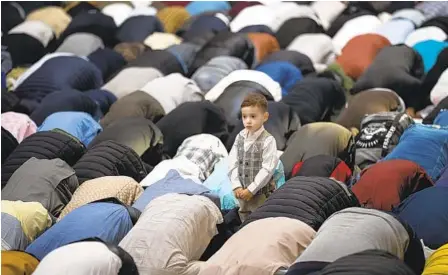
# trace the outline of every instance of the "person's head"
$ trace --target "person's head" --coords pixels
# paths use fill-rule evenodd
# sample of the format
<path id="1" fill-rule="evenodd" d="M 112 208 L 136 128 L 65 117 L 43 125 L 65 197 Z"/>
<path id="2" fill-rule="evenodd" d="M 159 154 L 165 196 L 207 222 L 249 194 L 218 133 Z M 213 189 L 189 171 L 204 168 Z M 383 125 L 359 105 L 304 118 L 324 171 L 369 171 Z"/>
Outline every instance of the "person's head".
<path id="1" fill-rule="evenodd" d="M 267 111 L 267 102 L 266 98 L 262 95 L 257 93 L 251 93 L 245 97 L 241 105 L 241 111 L 243 124 L 246 129 L 250 132 L 255 132 L 260 129 L 263 124 L 267 121 L 269 117 L 269 113 Z"/>

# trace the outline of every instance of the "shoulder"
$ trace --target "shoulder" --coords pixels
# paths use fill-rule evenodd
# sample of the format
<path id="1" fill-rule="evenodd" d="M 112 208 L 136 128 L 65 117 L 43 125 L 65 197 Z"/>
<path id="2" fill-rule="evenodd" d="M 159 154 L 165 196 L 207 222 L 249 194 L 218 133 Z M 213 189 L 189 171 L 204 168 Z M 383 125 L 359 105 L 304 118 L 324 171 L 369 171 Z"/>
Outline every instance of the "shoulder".
<path id="1" fill-rule="evenodd" d="M 267 135 L 264 141 L 265 148 L 266 147 L 271 146 L 275 146 L 276 148 L 276 142 L 275 138 L 271 134 L 267 133 Z"/>

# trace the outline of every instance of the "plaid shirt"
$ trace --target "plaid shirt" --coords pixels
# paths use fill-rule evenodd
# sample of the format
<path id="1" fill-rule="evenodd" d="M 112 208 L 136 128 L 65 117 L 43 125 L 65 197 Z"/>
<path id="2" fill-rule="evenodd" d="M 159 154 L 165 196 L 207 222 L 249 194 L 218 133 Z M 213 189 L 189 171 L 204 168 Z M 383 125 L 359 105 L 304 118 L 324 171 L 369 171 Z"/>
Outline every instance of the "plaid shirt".
<path id="1" fill-rule="evenodd" d="M 438 2 L 434 1 L 425 1 L 423 2 L 418 4 L 415 8 L 420 11 L 425 15 L 426 19 L 427 20 L 439 16 L 447 16 L 448 14 L 448 2 L 446 1 L 442 1 Z"/>
<path id="2" fill-rule="evenodd" d="M 181 156 L 185 157 L 198 166 L 202 172 L 200 180 L 204 181 L 211 173 L 215 165 L 220 159 L 228 156 L 228 153 L 225 147 L 220 140 L 216 137 L 212 135 L 208 134 L 200 134 L 188 138 L 184 140 L 184 141 L 178 149 L 175 157 Z"/>

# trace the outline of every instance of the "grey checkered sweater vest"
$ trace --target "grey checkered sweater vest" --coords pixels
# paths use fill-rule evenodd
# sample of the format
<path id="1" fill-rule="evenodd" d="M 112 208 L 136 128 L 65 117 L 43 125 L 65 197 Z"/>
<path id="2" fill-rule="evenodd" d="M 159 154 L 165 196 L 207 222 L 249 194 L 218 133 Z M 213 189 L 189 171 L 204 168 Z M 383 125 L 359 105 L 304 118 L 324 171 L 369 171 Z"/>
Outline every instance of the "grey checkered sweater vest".
<path id="1" fill-rule="evenodd" d="M 255 177 L 262 168 L 264 143 L 267 137 L 271 136 L 271 134 L 265 130 L 264 130 L 257 139 L 251 146 L 247 152 L 245 152 L 244 147 L 244 139 L 242 135 L 238 135 L 236 142 L 237 143 L 238 165 L 238 173 L 239 179 L 243 187 L 246 188 L 254 181 Z M 255 194 L 269 194 L 269 183 Z"/>

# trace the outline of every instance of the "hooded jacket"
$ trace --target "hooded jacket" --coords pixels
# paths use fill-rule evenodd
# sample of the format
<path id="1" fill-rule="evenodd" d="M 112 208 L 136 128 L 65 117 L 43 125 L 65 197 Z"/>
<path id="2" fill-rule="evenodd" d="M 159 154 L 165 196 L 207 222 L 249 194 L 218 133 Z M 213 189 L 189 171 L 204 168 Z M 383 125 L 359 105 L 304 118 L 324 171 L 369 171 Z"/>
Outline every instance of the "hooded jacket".
<path id="1" fill-rule="evenodd" d="M 70 134 L 75 137 L 79 140 L 86 146 L 94 139 L 96 135 L 100 133 L 102 129 L 98 122 L 94 120 L 90 114 L 82 112 L 58 112 L 54 113 L 47 117 L 38 130 L 39 132 L 44 131 L 50 131 L 54 129 L 60 129 Z"/>
<path id="2" fill-rule="evenodd" d="M 27 161 L 15 171 L 2 191 L 2 199 L 11 201 L 40 202 L 45 209 L 54 217 L 58 217 L 63 208 L 68 204 L 71 199 L 73 194 L 79 185 L 75 172 L 67 163 L 60 159 L 37 159 L 33 157 Z"/>
<path id="3" fill-rule="evenodd" d="M 80 141 L 61 130 L 55 130 L 51 131 L 45 131 L 36 133 L 24 140 L 9 156 L 2 165 L 2 189 L 7 183 L 15 171 L 21 167 L 24 163 L 33 157 L 40 160 L 44 159 L 46 160 L 59 159 L 71 166 L 77 162 L 85 152 L 85 147 Z"/>
<path id="4" fill-rule="evenodd" d="M 161 154 L 163 143 L 163 135 L 156 125 L 146 118 L 138 117 L 130 117 L 121 119 L 111 124 L 95 137 L 88 147 L 89 149 L 105 141 L 111 140 L 130 148 L 141 157 L 144 162 L 154 165 L 158 163 L 162 158 Z"/>
<path id="5" fill-rule="evenodd" d="M 352 188 L 353 193 L 355 194 L 362 206 L 379 210 L 390 211 L 395 208 L 408 197 L 413 194 L 434 185 L 433 181 L 419 165 L 413 162 L 405 160 L 389 160 L 380 162 L 362 171 L 360 178 Z"/>
<path id="6" fill-rule="evenodd" d="M 80 184 L 88 180 L 107 176 L 128 176 L 139 182 L 148 174 L 147 168 L 139 156 L 133 149 L 112 140 L 106 140 L 90 148 L 73 167 L 78 178 Z"/>
<path id="7" fill-rule="evenodd" d="M 287 181 L 288 182 L 277 190 L 266 200 L 264 204 L 254 211 L 242 225 L 242 228 L 255 221 L 262 219 L 274 217 L 285 217 L 300 220 L 312 228 L 317 231 L 321 226 L 333 213 L 346 208 L 360 206 L 353 193 L 342 183 L 337 182 L 333 179 L 317 177 L 303 177 L 299 176 Z"/>

